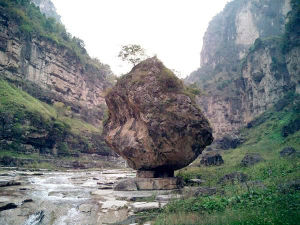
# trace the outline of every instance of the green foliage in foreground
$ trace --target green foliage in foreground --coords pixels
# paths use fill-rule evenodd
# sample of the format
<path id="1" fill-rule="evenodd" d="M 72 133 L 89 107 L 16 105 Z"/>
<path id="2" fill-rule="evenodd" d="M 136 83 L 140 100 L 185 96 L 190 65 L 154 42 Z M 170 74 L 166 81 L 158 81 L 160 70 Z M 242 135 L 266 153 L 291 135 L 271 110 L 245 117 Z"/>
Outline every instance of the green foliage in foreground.
<path id="1" fill-rule="evenodd" d="M 277 191 L 267 190 L 259 192 L 253 191 L 243 193 L 242 195 L 228 196 L 220 196 L 206 197 L 192 198 L 185 200 L 178 200 L 173 202 L 166 207 L 163 214 L 158 217 L 155 224 L 250 224 L 297 224 L 300 218 L 299 212 L 300 204 L 300 193 L 288 193 L 284 194 Z"/>
<path id="2" fill-rule="evenodd" d="M 282 131 L 287 125 L 299 120 L 300 115 L 299 104 L 299 95 L 288 94 L 285 99 L 278 102 L 275 107 L 259 117 L 249 124 L 248 128 L 244 128 L 241 132 L 246 140 L 242 145 L 237 148 L 222 152 L 222 156 L 225 163 L 220 166 L 213 166 L 209 167 L 199 166 L 191 166 L 183 169 L 177 172 L 177 176 L 181 176 L 186 180 L 193 178 L 200 178 L 206 181 L 204 185 L 211 187 L 216 187 L 219 191 L 216 195 L 212 196 L 193 197 L 174 201 L 168 204 L 156 218 L 155 224 L 250 224 L 298 224 L 300 220 L 300 196 L 299 187 L 290 188 L 287 184 L 300 179 L 300 161 L 299 155 L 284 158 L 279 156 L 279 152 L 285 147 L 290 146 L 300 151 L 300 133 L 299 129 L 294 130 L 287 135 L 283 135 Z M 246 174 L 249 180 L 245 183 L 229 182 L 231 183 L 219 183 L 220 177 L 233 172 L 240 172 Z M 243 167 L 240 162 L 246 153 L 251 153 L 253 152 L 259 153 L 265 160 L 250 167 Z"/>

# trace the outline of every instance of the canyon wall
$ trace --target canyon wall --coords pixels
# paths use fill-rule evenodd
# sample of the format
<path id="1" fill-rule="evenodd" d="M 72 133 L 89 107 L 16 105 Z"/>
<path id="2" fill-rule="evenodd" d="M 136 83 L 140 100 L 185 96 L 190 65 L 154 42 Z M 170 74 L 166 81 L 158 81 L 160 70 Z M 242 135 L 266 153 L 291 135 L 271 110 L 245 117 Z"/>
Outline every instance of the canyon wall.
<path id="1" fill-rule="evenodd" d="M 273 105 L 290 91 L 294 92 L 299 89 L 299 50 L 299 46 L 295 46 L 287 52 L 282 51 L 282 46 L 284 43 L 285 27 L 289 20 L 288 16 L 292 8 L 290 0 L 280 0 L 276 1 L 264 0 L 236 0 L 227 4 L 223 11 L 216 16 L 211 21 L 203 39 L 203 47 L 201 53 L 201 67 L 190 75 L 186 80 L 187 83 L 191 83 L 196 82 L 203 91 L 204 94 L 198 98 L 198 103 L 213 126 L 215 139 L 219 139 L 228 134 L 235 134 L 239 129 L 264 112 Z"/>
<path id="2" fill-rule="evenodd" d="M 29 38 L 20 35 L 18 27 L 13 21 L 9 20 L 2 9 L 0 16 L 0 71 L 2 76 L 21 87 L 30 94 L 39 99 L 48 103 L 61 102 L 70 107 L 76 117 L 78 117 L 96 126 L 100 126 L 105 107 L 105 101 L 103 95 L 104 90 L 111 85 L 106 78 L 111 72 L 108 66 L 101 64 L 100 68 L 89 63 L 82 63 L 72 51 L 64 46 L 60 46 L 53 41 L 49 39 L 37 36 Z"/>
<path id="3" fill-rule="evenodd" d="M 77 156 L 79 152 L 88 153 L 94 153 L 107 155 L 111 153 L 102 136 L 102 123 L 105 118 L 107 109 L 104 98 L 104 93 L 106 89 L 112 86 L 110 79 L 113 75 L 109 66 L 102 63 L 96 59 L 92 59 L 87 53 L 81 40 L 67 33 L 63 25 L 45 17 L 39 10 L 28 1 L 19 3 L 13 2 L 0 1 L 0 84 L 2 89 L 0 93 L 0 124 L 2 124 L 0 131 L 0 148 L 4 150 L 14 150 L 20 152 L 35 152 L 66 155 L 71 154 Z M 44 4 L 45 1 L 34 1 Z M 32 97 L 26 96 L 27 92 Z"/>

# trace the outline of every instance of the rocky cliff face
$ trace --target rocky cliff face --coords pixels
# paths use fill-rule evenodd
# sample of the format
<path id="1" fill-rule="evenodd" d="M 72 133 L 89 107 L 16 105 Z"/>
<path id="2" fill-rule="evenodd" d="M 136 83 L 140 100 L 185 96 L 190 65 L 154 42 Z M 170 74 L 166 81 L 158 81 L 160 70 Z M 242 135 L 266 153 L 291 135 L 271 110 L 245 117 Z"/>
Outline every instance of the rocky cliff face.
<path id="1" fill-rule="evenodd" d="M 65 47 L 59 46 L 54 42 L 48 39 L 40 37 L 35 37 L 28 39 L 19 35 L 18 28 L 14 22 L 9 20 L 5 15 L 1 13 L 0 20 L 0 67 L 1 75 L 21 86 L 33 96 L 49 103 L 59 102 L 63 102 L 66 106 L 70 106 L 75 116 L 80 118 L 99 127 L 103 118 L 103 114 L 105 107 L 105 101 L 103 95 L 103 90 L 110 85 L 106 78 L 111 72 L 107 66 L 103 65 L 103 68 L 98 68 L 92 65 L 80 62 L 74 53 Z"/>
<path id="2" fill-rule="evenodd" d="M 245 125 L 273 105 L 289 91 L 294 92 L 298 88 L 299 60 L 296 58 L 299 53 L 299 48 L 295 48 L 287 54 L 283 54 L 280 46 L 282 43 L 282 36 L 285 31 L 285 25 L 288 20 L 287 15 L 291 9 L 291 5 L 289 0 L 272 1 L 268 0 L 236 0 L 227 4 L 224 10 L 213 19 L 210 24 L 203 40 L 203 48 L 201 54 L 201 68 L 194 72 L 187 78 L 187 82 L 197 82 L 206 94 L 197 99 L 199 104 L 212 124 L 215 136 L 217 139 L 222 137 L 226 134 L 233 134 L 241 127 Z"/>
<path id="3" fill-rule="evenodd" d="M 242 68 L 243 89 L 242 102 L 242 106 L 243 112 L 242 116 L 244 124 L 249 122 L 275 104 L 289 92 L 294 92 L 298 82 L 291 81 L 297 77 L 294 71 L 288 70 L 286 60 L 291 60 L 289 56 L 285 57 L 282 53 L 278 42 L 281 40 L 272 40 L 262 41 L 258 39 L 256 42 L 256 49 L 249 53 Z M 299 55 L 299 49 L 297 51 Z"/>
<path id="4" fill-rule="evenodd" d="M 236 0 L 227 4 L 224 10 L 216 16 L 211 21 L 203 39 L 203 48 L 201 52 L 201 67 L 210 65 L 214 68 L 218 65 L 225 63 L 229 60 L 233 62 L 243 58 L 250 47 L 258 37 L 262 38 L 283 33 L 284 31 L 285 19 L 291 8 L 290 7 L 289 0 L 281 0 L 277 1 L 267 0 Z M 225 58 L 230 55 L 232 59 Z"/>
<path id="5" fill-rule="evenodd" d="M 82 45 L 82 41 L 66 32 L 62 24 L 56 23 L 53 19 L 48 19 L 35 7 L 29 1 L 11 2 L 1 1 L 0 8 L 0 84 L 2 89 L 0 93 L 0 148 L 6 150 L 15 150 L 19 152 L 27 152 L 51 153 L 55 155 L 65 155 L 72 154 L 76 155 L 80 152 L 89 153 L 110 154 L 110 150 L 105 143 L 101 135 L 102 129 L 102 122 L 105 116 L 106 106 L 104 98 L 104 90 L 112 85 L 108 80 L 108 76 L 112 75 L 110 68 L 95 59 L 91 59 Z"/>

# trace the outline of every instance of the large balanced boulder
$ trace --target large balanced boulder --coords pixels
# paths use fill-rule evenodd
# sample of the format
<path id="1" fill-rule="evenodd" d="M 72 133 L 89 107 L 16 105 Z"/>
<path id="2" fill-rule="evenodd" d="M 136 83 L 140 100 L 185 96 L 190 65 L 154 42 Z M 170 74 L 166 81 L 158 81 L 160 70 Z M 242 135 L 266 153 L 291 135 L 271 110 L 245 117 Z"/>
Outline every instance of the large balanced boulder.
<path id="1" fill-rule="evenodd" d="M 182 168 L 191 163 L 203 150 L 208 145 L 213 141 L 212 130 L 209 123 L 193 100 L 181 81 L 155 57 L 146 60 L 137 65 L 126 75 L 120 78 L 115 86 L 108 93 L 105 98 L 109 111 L 109 117 L 104 127 L 104 131 L 106 136 L 106 141 L 109 146 L 126 160 L 131 168 L 138 170 L 137 176 L 145 178 L 154 177 L 169 177 L 173 176 L 174 170 Z"/>

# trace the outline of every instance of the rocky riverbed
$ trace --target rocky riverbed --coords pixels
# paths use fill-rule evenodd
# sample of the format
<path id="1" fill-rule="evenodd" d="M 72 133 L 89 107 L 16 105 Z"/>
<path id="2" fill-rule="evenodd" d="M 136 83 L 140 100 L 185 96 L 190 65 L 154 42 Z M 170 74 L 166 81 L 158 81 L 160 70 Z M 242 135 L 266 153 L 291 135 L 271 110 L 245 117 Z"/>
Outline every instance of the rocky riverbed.
<path id="1" fill-rule="evenodd" d="M 115 183 L 122 179 L 136 176 L 134 171 L 126 169 L 104 170 L 81 170 L 55 171 L 37 171 L 8 169 L 2 168 L 0 171 L 0 224 L 11 225 L 20 225 L 53 224 L 57 225 L 108 224 L 129 224 L 136 223 L 136 213 L 146 210 L 161 208 L 172 198 L 177 198 L 181 196 L 174 191 L 115 191 L 112 189 Z"/>

